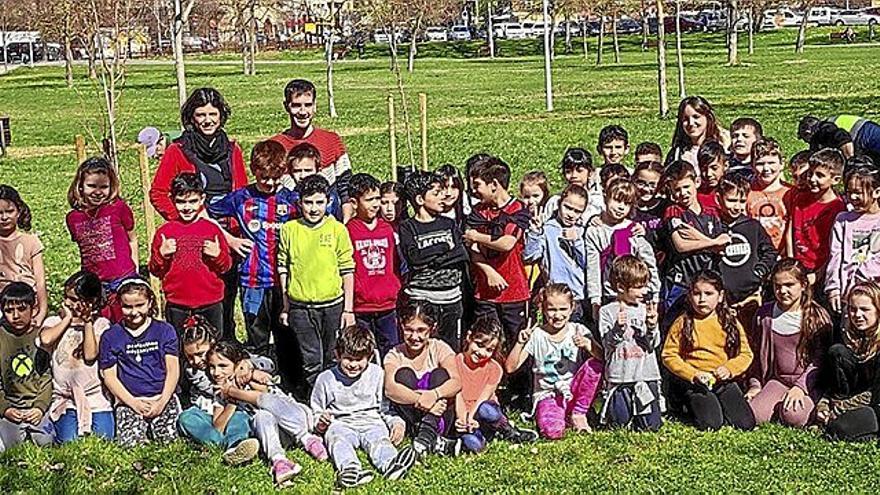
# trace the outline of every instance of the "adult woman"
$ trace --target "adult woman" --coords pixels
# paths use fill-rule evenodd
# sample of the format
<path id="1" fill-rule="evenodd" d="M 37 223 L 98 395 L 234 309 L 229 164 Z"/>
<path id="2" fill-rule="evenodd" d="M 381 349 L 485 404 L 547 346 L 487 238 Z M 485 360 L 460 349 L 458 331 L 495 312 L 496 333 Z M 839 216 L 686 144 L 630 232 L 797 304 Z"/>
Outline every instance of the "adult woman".
<path id="1" fill-rule="evenodd" d="M 212 88 L 199 88 L 194 91 L 181 108 L 181 122 L 184 128 L 182 135 L 168 146 L 161 160 L 149 193 L 150 201 L 158 212 L 167 220 L 177 219 L 178 214 L 170 194 L 172 181 L 179 174 L 185 172 L 199 174 L 204 184 L 208 203 L 232 191 L 246 186 L 248 181 L 242 151 L 237 142 L 229 140 L 223 128 L 231 114 L 231 110 L 219 92 Z M 224 341 L 234 339 L 234 320 L 233 315 L 237 286 L 237 262 L 224 277 L 226 292 L 224 300 Z M 239 253 L 245 247 L 239 239 L 229 238 L 230 246 Z M 228 231 L 235 231 L 236 225 L 225 225 Z"/>
<path id="2" fill-rule="evenodd" d="M 709 141 L 715 141 L 719 143 L 727 150 L 730 144 L 730 137 L 728 132 L 719 125 L 714 110 L 709 102 L 701 96 L 690 96 L 682 100 L 679 106 L 675 131 L 673 136 L 671 148 L 667 156 L 667 164 L 675 160 L 682 160 L 687 161 L 697 166 L 697 152 L 702 144 Z"/>

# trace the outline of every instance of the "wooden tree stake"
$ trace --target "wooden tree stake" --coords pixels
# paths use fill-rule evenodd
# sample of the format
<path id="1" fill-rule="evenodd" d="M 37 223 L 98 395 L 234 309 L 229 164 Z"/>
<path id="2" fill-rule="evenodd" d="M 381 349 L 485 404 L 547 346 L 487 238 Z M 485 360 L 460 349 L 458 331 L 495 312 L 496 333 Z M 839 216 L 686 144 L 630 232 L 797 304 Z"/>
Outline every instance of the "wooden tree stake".
<path id="1" fill-rule="evenodd" d="M 155 211 L 149 199 L 149 192 L 151 183 L 150 176 L 149 162 L 145 145 L 140 144 L 137 146 L 138 152 L 138 158 L 142 191 L 143 195 L 143 203 L 145 218 L 145 225 L 147 236 L 147 245 L 149 246 L 156 233 L 155 215 Z M 153 291 L 157 298 L 158 310 L 160 314 L 164 314 L 164 298 L 161 289 L 160 282 L 157 277 L 150 275 L 150 284 Z"/>
<path id="2" fill-rule="evenodd" d="M 398 163 L 397 158 L 396 127 L 394 97 L 389 94 L 387 98 L 388 106 L 388 122 L 390 145 L 391 177 L 394 182 L 398 181 L 397 172 Z"/>
<path id="3" fill-rule="evenodd" d="M 427 136 L 427 95 L 424 93 L 419 93 L 420 117 L 421 145 L 421 167 L 423 171 L 428 171 L 428 159 Z"/>
<path id="4" fill-rule="evenodd" d="M 75 146 L 77 166 L 78 165 L 85 161 L 86 156 L 85 139 L 82 135 L 75 135 Z"/>

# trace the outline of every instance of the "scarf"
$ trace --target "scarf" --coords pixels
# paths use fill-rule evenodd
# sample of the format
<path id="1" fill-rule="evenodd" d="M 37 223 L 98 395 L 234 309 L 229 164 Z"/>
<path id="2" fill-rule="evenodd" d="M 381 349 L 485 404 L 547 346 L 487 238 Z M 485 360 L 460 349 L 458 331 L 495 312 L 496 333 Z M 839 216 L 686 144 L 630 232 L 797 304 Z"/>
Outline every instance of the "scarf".
<path id="1" fill-rule="evenodd" d="M 188 129 L 175 141 L 181 145 L 181 149 L 185 156 L 193 165 L 206 183 L 205 188 L 209 198 L 231 192 L 232 183 L 231 144 L 225 132 L 221 128 L 212 136 L 208 137 L 194 129 Z"/>

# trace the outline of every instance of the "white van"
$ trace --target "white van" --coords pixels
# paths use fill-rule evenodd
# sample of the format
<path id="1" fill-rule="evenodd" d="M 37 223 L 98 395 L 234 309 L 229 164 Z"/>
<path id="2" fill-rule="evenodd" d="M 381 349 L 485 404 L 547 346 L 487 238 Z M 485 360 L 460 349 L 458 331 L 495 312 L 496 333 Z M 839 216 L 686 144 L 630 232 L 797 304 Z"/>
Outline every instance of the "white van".
<path id="1" fill-rule="evenodd" d="M 807 14 L 807 22 L 812 25 L 825 26 L 829 26 L 833 24 L 835 18 L 841 10 L 837 8 L 825 6 L 819 7 L 812 7 Z"/>

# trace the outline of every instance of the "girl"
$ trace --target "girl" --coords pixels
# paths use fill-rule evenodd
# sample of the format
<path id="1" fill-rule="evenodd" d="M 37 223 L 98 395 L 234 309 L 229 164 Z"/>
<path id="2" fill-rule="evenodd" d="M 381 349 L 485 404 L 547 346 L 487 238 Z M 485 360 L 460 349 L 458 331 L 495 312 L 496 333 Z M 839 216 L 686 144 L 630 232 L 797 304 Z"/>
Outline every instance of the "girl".
<path id="1" fill-rule="evenodd" d="M 519 198 L 528 208 L 531 215 L 531 225 L 532 229 L 539 230 L 546 219 L 542 215 L 546 204 L 550 196 L 549 191 L 549 184 L 546 175 L 541 171 L 533 171 L 525 174 L 522 179 L 519 186 Z"/>
<path id="2" fill-rule="evenodd" d="M 638 162 L 633 175 L 633 182 L 637 191 L 637 200 L 632 219 L 643 226 L 646 232 L 646 238 L 654 247 L 657 254 L 658 263 L 662 257 L 659 243 L 653 242 L 657 239 L 655 234 L 661 226 L 664 212 L 670 202 L 657 192 L 662 189 L 661 180 L 664 170 L 661 163 L 652 161 Z"/>
<path id="3" fill-rule="evenodd" d="M 325 461 L 329 457 L 321 438 L 309 432 L 316 426 L 311 410 L 278 390 L 271 375 L 257 370 L 241 372 L 241 364 L 250 358 L 241 346 L 235 343 L 219 342 L 207 354 L 209 374 L 212 382 L 217 389 L 220 402 L 226 408 L 229 401 L 244 406 L 253 411 L 253 427 L 265 454 L 272 464 L 273 478 L 279 487 L 287 485 L 303 468 L 287 457 L 279 435 L 279 429 L 284 430 L 316 460 Z"/>
<path id="4" fill-rule="evenodd" d="M 816 415 L 819 422 L 827 425 L 826 434 L 833 440 L 862 440 L 873 439 L 878 436 L 878 407 L 880 403 L 880 377 L 878 370 L 880 363 L 880 287 L 874 282 L 863 282 L 854 286 L 848 294 L 846 307 L 848 318 L 843 330 L 841 342 L 833 344 L 828 351 L 826 360 L 827 396 L 816 405 Z"/>
<path id="5" fill-rule="evenodd" d="M 117 291 L 122 313 L 122 320 L 105 332 L 100 341 L 99 366 L 105 385 L 116 399 L 115 416 L 117 427 L 117 439 L 122 445 L 131 446 L 152 440 L 161 441 L 171 441 L 177 438 L 176 424 L 180 411 L 180 405 L 175 393 L 180 371 L 177 335 L 173 327 L 167 323 L 154 319 L 157 311 L 155 296 L 147 282 L 141 279 L 134 278 L 123 281 Z"/>
<path id="6" fill-rule="evenodd" d="M 716 430 L 726 424 L 739 429 L 748 430 L 755 427 L 755 419 L 736 381 L 748 369 L 753 357 L 744 330 L 738 323 L 737 317 L 724 300 L 725 294 L 721 277 L 713 271 L 701 271 L 694 274 L 687 298 L 689 303 L 688 310 L 674 321 L 667 336 L 662 352 L 662 362 L 672 374 L 670 382 L 670 400 L 674 405 L 685 408 L 700 430 Z"/>
<path id="7" fill-rule="evenodd" d="M 51 354 L 53 381 L 53 395 L 48 414 L 54 423 L 57 443 L 64 443 L 72 441 L 83 435 L 93 433 L 107 439 L 113 439 L 115 426 L 112 407 L 107 391 L 100 380 L 96 363 L 100 340 L 111 324 L 107 319 L 97 316 L 102 309 L 103 301 L 101 280 L 94 274 L 87 271 L 81 271 L 69 277 L 64 284 L 64 297 L 59 316 L 53 316 L 46 319 L 40 332 L 38 345 Z"/>
<path id="8" fill-rule="evenodd" d="M 514 443 L 523 443 L 537 440 L 538 434 L 531 430 L 519 429 L 513 426 L 505 416 L 496 396 L 496 391 L 503 375 L 503 369 L 499 361 L 498 353 L 503 346 L 503 329 L 495 319 L 486 317 L 478 317 L 467 334 L 463 351 L 455 356 L 455 361 L 462 387 L 455 399 L 455 430 L 460 436 L 462 446 L 466 452 L 479 453 L 485 449 L 488 441 L 496 436 Z"/>
<path id="9" fill-rule="evenodd" d="M 709 102 L 701 96 L 690 96 L 681 101 L 678 110 L 677 123 L 672 140 L 671 149 L 666 158 L 666 165 L 677 160 L 685 160 L 694 166 L 698 176 L 700 175 L 697 166 L 697 153 L 700 147 L 704 142 L 715 141 L 721 144 L 727 150 L 730 144 L 730 137 L 728 132 L 719 126 L 714 110 Z"/>
<path id="10" fill-rule="evenodd" d="M 138 244 L 132 211 L 125 201 L 119 197 L 120 186 L 118 176 L 112 165 L 104 158 L 94 157 L 86 160 L 80 165 L 68 191 L 68 201 L 72 209 L 66 216 L 66 224 L 72 239 L 79 247 L 82 269 L 96 274 L 104 285 L 106 292 L 114 294 L 120 282 L 136 273 L 138 264 Z M 115 297 L 107 307 L 105 314 L 113 322 L 119 321 L 121 314 Z"/>
<path id="11" fill-rule="evenodd" d="M 414 436 L 413 447 L 419 456 L 445 447 L 437 440 L 452 423 L 452 409 L 447 410 L 447 402 L 459 393 L 461 386 L 453 350 L 442 340 L 435 338 L 440 315 L 436 308 L 428 302 L 412 300 L 404 302 L 398 310 L 398 326 L 401 330 L 402 342 L 389 351 L 384 360 L 385 380 L 385 393 L 395 411 L 406 421 L 408 434 Z"/>
<path id="12" fill-rule="evenodd" d="M 808 280 L 806 271 L 798 261 L 788 258 L 777 263 L 771 275 L 776 301 L 764 305 L 756 314 L 756 333 L 760 331 L 759 358 L 754 375 L 749 381 L 749 389 L 745 396 L 758 424 L 769 422 L 774 416 L 785 425 L 804 427 L 810 418 L 819 395 L 817 383 L 822 357 L 828 346 L 831 329 L 831 319 L 826 310 L 813 300 L 811 287 Z"/>
<path id="13" fill-rule="evenodd" d="M 578 356 L 580 348 L 596 356 L 601 349 L 589 336 L 589 331 L 585 326 L 570 321 L 574 306 L 574 295 L 566 285 L 557 283 L 546 286 L 542 292 L 543 326 L 522 330 L 505 363 L 506 372 L 512 373 L 521 367 L 530 355 L 533 359 L 533 397 L 536 421 L 540 434 L 548 439 L 555 440 L 563 437 L 568 419 L 576 431 L 589 431 L 586 415 L 601 382 L 602 364 L 598 359 L 589 359 L 582 365 L 578 365 Z"/>
<path id="14" fill-rule="evenodd" d="M 403 196 L 403 187 L 399 182 L 389 181 L 382 184 L 380 188 L 381 197 L 380 202 L 380 214 L 383 219 L 391 224 L 396 232 L 400 221 L 405 217 L 405 202 L 402 200 Z"/>
<path id="15" fill-rule="evenodd" d="M 826 270 L 825 290 L 832 310 L 838 314 L 841 310 L 841 300 L 853 284 L 862 280 L 874 280 L 880 277 L 880 202 L 880 171 L 872 167 L 858 167 L 848 170 L 845 180 L 846 194 L 852 209 L 838 214 L 833 225 L 830 248 L 830 258 Z"/>
<path id="16" fill-rule="evenodd" d="M 444 215 L 453 219 L 461 227 L 466 217 L 470 212 L 469 205 L 464 200 L 463 194 L 464 188 L 464 182 L 458 170 L 452 164 L 445 164 L 439 168 L 436 172 L 443 180 L 443 200 L 442 200 Z"/>
<path id="17" fill-rule="evenodd" d="M 36 236 L 27 232 L 31 229 L 31 210 L 15 189 L 7 185 L 0 185 L 0 291 L 13 281 L 19 281 L 29 284 L 36 291 L 38 312 L 35 319 L 36 324 L 40 326 L 48 311 L 45 269 L 43 259 L 44 246 Z"/>

